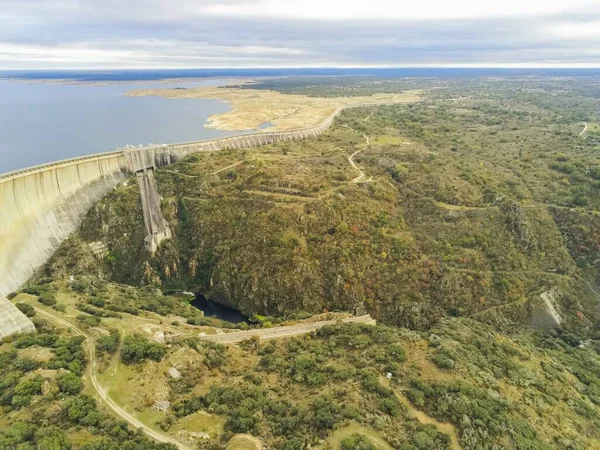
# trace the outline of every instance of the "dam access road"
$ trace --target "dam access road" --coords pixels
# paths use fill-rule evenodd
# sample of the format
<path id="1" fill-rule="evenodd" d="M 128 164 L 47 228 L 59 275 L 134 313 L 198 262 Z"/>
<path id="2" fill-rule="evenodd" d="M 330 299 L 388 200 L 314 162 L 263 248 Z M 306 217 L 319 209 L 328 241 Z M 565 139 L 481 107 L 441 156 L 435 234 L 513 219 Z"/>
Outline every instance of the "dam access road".
<path id="1" fill-rule="evenodd" d="M 295 336 L 309 333 L 318 329 L 326 325 L 332 325 L 338 322 L 347 323 L 361 323 L 369 325 L 375 325 L 376 321 L 369 314 L 365 315 L 352 317 L 346 319 L 322 321 L 310 323 L 269 328 L 264 328 L 253 330 L 199 336 L 199 339 L 224 344 L 229 344 L 238 343 L 251 338 L 257 337 L 262 340 L 276 339 Z"/>
<path id="2" fill-rule="evenodd" d="M 265 131 L 225 138 L 158 146 L 127 149 L 66 160 L 0 175 L 0 203 L 2 210 L 0 221 L 0 338 L 16 333 L 35 331 L 33 323 L 5 297 L 21 288 L 48 259 L 66 238 L 77 229 L 89 209 L 129 176 L 136 173 L 139 182 L 146 186 L 146 201 L 142 200 L 146 225 L 149 235 L 146 239 L 149 250 L 158 245 L 161 239 L 168 237 L 168 232 L 160 223 L 161 214 L 156 186 L 152 179 L 154 169 L 177 161 L 192 153 L 214 151 L 228 148 L 245 149 L 290 140 L 316 137 L 328 129 L 339 112 L 347 108 L 384 105 L 390 102 L 382 102 L 339 107 L 318 126 L 294 130 L 273 132 Z"/>
<path id="3" fill-rule="evenodd" d="M 110 392 L 103 386 L 98 378 L 98 371 L 96 357 L 96 342 L 89 334 L 75 324 L 45 307 L 35 307 L 36 311 L 59 326 L 71 329 L 76 334 L 85 337 L 85 348 L 90 364 L 85 372 L 91 383 L 91 387 L 99 398 L 113 413 L 134 428 L 142 431 L 151 438 L 159 442 L 173 444 L 181 450 L 192 450 L 191 446 L 157 429 L 150 427 L 130 413 L 111 397 Z M 227 344 L 237 343 L 256 336 L 261 339 L 272 339 L 289 337 L 312 332 L 324 326 L 334 324 L 338 322 L 349 323 L 363 323 L 369 325 L 375 325 L 375 320 L 369 315 L 365 315 L 337 320 L 329 320 L 303 324 L 236 332 L 202 336 L 201 339 Z"/>

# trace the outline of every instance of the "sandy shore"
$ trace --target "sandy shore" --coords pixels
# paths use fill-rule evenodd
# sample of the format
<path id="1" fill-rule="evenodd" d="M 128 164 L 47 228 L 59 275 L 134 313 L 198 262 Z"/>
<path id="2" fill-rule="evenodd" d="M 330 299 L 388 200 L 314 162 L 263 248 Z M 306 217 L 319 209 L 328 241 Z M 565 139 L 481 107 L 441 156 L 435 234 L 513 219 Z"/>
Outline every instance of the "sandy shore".
<path id="1" fill-rule="evenodd" d="M 206 127 L 222 130 L 231 131 L 253 130 L 265 123 L 271 123 L 275 126 L 268 129 L 275 130 L 288 130 L 307 127 L 317 126 L 339 107 L 375 103 L 406 103 L 415 102 L 420 100 L 421 91 L 408 91 L 398 94 L 377 94 L 372 96 L 356 97 L 319 98 L 300 95 L 289 95 L 267 90 L 230 88 L 211 86 L 203 86 L 189 89 L 144 89 L 129 91 L 124 95 L 131 96 L 158 96 L 170 99 L 182 99 L 205 98 L 222 100 L 228 103 L 232 110 L 228 112 L 210 116 Z M 236 80 L 236 84 L 240 84 L 240 80 Z M 243 80 L 248 83 L 253 80 Z"/>

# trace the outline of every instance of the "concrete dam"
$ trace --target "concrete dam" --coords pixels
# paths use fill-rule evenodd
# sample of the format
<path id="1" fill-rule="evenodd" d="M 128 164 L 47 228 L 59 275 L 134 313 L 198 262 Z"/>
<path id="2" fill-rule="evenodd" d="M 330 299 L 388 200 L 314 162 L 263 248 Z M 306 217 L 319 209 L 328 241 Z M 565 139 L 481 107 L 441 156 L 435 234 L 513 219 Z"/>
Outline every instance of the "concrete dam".
<path id="1" fill-rule="evenodd" d="M 66 160 L 0 175 L 0 338 L 16 333 L 35 331 L 33 323 L 5 297 L 21 288 L 52 255 L 69 235 L 77 230 L 88 210 L 127 177 L 135 175 L 140 187 L 144 219 L 148 235 L 145 240 L 146 248 L 153 252 L 163 239 L 170 237 L 170 231 L 160 208 L 160 200 L 154 176 L 155 168 L 173 163 L 191 153 L 220 150 L 227 148 L 244 149 L 289 140 L 316 137 L 331 126 L 335 117 L 343 108 L 338 108 L 319 126 L 291 131 L 271 132 L 266 131 L 225 138 L 168 145 L 128 149 Z"/>

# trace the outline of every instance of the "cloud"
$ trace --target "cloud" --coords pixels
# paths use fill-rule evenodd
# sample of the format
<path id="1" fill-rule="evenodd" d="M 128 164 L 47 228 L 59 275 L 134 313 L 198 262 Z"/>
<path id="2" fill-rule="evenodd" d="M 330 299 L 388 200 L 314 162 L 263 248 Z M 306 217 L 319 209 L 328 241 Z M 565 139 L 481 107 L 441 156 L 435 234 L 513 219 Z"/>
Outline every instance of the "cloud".
<path id="1" fill-rule="evenodd" d="M 568 0 L 505 0 L 494 4 L 477 0 L 459 0 L 452 2 L 405 2 L 389 0 L 350 1 L 294 0 L 172 0 L 168 2 L 160 0 L 53 0 L 0 0 L 0 68 L 13 69 L 42 68 L 158 68 L 365 66 L 429 66 L 436 65 L 545 66 L 600 66 L 600 8 L 595 0 L 582 0 L 575 6 Z"/>
<path id="2" fill-rule="evenodd" d="M 274 17 L 286 19 L 329 20 L 335 21 L 380 20 L 394 19 L 399 21 L 422 20 L 446 20 L 472 18 L 507 17 L 512 16 L 538 16 L 542 14 L 555 14 L 564 12 L 570 9 L 568 1 L 560 0 L 506 0 L 499 2 L 489 2 L 478 0 L 430 1 L 371 0 L 367 1 L 338 1 L 304 0 L 300 2 L 292 0 L 269 0 L 247 1 L 236 1 L 203 3 L 196 11 L 203 14 L 225 17 Z M 580 8 L 594 4 L 594 0 L 586 0 L 578 4 Z"/>

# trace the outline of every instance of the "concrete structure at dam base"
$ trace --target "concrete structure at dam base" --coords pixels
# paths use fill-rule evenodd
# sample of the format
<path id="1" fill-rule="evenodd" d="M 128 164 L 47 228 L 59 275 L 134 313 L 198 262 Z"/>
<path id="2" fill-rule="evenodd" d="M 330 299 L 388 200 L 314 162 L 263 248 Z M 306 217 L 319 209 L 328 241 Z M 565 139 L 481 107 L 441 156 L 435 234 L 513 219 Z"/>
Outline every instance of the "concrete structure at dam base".
<path id="1" fill-rule="evenodd" d="M 0 297 L 0 339 L 13 334 L 31 332 L 35 331 L 34 323 L 26 316 L 15 306 L 11 302 L 5 298 Z"/>
<path id="2" fill-rule="evenodd" d="M 163 217 L 154 172 L 156 168 L 173 163 L 192 153 L 221 150 L 226 148 L 243 149 L 289 140 L 317 137 L 331 126 L 335 117 L 343 108 L 338 108 L 319 126 L 291 131 L 271 132 L 267 131 L 225 138 L 168 145 L 135 148 L 77 158 L 30 168 L 0 176 L 0 307 L 0 338 L 16 333 L 34 331 L 33 323 L 4 297 L 21 288 L 52 255 L 69 235 L 78 229 L 86 213 L 109 192 L 127 177 L 135 174 L 140 188 L 144 219 L 147 232 L 145 243 L 147 251 L 154 252 L 163 240 L 171 237 L 169 226 Z"/>

